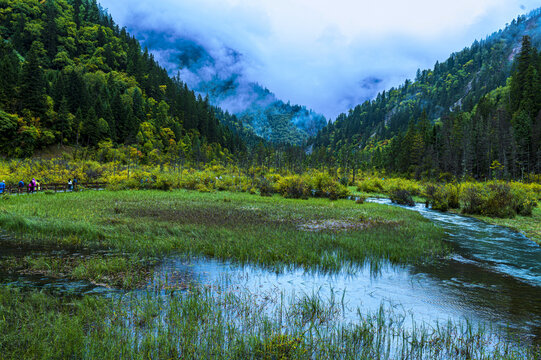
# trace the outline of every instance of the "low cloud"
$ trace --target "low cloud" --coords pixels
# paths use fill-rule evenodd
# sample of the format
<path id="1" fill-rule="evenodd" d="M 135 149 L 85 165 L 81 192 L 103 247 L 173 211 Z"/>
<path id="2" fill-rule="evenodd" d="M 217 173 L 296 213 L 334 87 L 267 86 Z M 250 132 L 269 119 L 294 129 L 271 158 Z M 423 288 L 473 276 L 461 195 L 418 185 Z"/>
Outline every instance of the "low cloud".
<path id="1" fill-rule="evenodd" d="M 435 62 L 445 60 L 450 53 L 457 51 L 501 28 L 518 15 L 539 6 L 538 1 L 492 0 L 457 0 L 450 2 L 427 0 L 414 0 L 407 2 L 395 0 L 365 1 L 335 0 L 332 5 L 323 0 L 210 0 L 186 1 L 173 0 L 151 1 L 102 0 L 101 5 L 109 11 L 117 23 L 136 35 L 152 50 L 160 64 L 173 73 L 179 70 L 178 51 L 167 46 L 182 41 L 197 45 L 186 59 L 201 52 L 189 69 L 180 70 L 181 78 L 190 85 L 205 79 L 234 77 L 239 84 L 258 83 L 271 90 L 282 100 L 305 105 L 331 118 L 374 96 L 380 91 L 400 84 L 407 78 L 413 78 L 417 69 L 431 68 Z M 227 104 L 230 110 L 240 104 Z"/>

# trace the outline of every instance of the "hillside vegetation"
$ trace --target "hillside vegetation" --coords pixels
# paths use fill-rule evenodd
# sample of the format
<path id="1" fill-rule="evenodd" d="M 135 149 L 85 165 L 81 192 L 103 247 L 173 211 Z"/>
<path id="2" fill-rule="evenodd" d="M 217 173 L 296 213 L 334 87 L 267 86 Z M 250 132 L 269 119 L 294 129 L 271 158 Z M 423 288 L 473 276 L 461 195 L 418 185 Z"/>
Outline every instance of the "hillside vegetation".
<path id="1" fill-rule="evenodd" d="M 6 155 L 20 157 L 32 155 L 35 150 L 54 144 L 69 144 L 79 146 L 94 146 L 105 140 L 118 144 L 132 145 L 133 155 L 158 157 L 166 154 L 180 159 L 195 158 L 202 161 L 220 158 L 244 148 L 238 135 L 220 123 L 215 110 L 207 100 L 195 95 L 179 78 L 171 78 L 146 49 L 141 49 L 139 42 L 113 21 L 94 0 L 0 0 L 0 152 Z"/>
<path id="2" fill-rule="evenodd" d="M 511 22 L 505 30 L 495 33 L 483 41 L 476 41 L 472 46 L 452 55 L 446 62 L 438 63 L 430 70 L 418 71 L 415 81 L 406 81 L 402 86 L 380 93 L 375 100 L 366 102 L 339 116 L 337 120 L 322 130 L 311 142 L 314 146 L 314 161 L 327 164 L 337 161 L 344 167 L 351 168 L 353 163 L 363 161 L 365 168 L 376 168 L 417 177 L 438 177 L 442 172 L 449 176 L 483 178 L 489 177 L 520 178 L 529 173 L 541 173 L 541 114 L 541 82 L 539 77 L 541 59 L 536 49 L 541 46 L 539 21 L 541 9 Z"/>

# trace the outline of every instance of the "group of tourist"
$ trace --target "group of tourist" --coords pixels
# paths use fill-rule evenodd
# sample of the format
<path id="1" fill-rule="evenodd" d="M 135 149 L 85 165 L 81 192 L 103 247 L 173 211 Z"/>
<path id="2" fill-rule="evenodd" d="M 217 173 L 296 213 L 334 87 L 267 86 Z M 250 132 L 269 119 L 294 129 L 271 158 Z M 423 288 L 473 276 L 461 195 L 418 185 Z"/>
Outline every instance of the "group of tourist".
<path id="1" fill-rule="evenodd" d="M 41 191 L 41 185 L 39 181 L 34 178 L 27 184 L 27 192 L 30 193 Z M 67 189 L 69 191 L 73 191 L 77 186 L 78 182 L 76 178 L 72 178 L 74 179 L 69 179 Z M 25 183 L 22 179 L 18 182 L 17 189 L 17 193 L 20 194 L 24 193 L 25 187 Z M 6 193 L 6 181 L 4 179 L 0 184 L 0 194 Z"/>
<path id="2" fill-rule="evenodd" d="M 33 193 L 41 190 L 41 183 L 34 178 L 27 184 L 28 193 Z M 18 184 L 18 193 L 20 194 L 24 192 L 25 184 L 23 180 L 21 179 Z"/>
<path id="3" fill-rule="evenodd" d="M 74 191 L 72 190 L 76 189 L 77 185 L 78 182 L 76 178 L 72 178 L 74 179 L 69 179 L 68 184 L 68 190 L 70 191 Z"/>

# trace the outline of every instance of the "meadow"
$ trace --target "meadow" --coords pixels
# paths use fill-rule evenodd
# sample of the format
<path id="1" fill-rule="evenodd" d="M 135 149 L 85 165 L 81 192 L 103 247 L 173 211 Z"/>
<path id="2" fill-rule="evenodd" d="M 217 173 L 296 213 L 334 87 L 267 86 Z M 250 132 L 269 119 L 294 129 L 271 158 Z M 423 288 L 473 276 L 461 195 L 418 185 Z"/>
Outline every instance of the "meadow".
<path id="1" fill-rule="evenodd" d="M 347 200 L 330 201 L 326 199 L 313 198 L 306 200 L 286 199 L 280 196 L 262 197 L 241 193 L 224 192 L 204 193 L 183 190 L 167 191 L 148 190 L 144 191 L 90 191 L 52 194 L 40 193 L 31 195 L 7 197 L 0 202 L 0 227 L 14 235 L 17 243 L 29 247 L 40 247 L 114 251 L 120 254 L 97 265 L 98 260 L 87 259 L 87 269 L 108 267 L 125 273 L 130 263 L 155 259 L 171 253 L 214 258 L 242 263 L 256 264 L 278 270 L 292 266 L 322 271 L 336 271 L 368 262 L 389 261 L 393 263 L 407 263 L 426 260 L 446 254 L 448 249 L 443 240 L 443 232 L 420 215 L 402 209 L 366 203 L 360 204 Z M 47 264 L 47 258 L 24 261 L 29 269 L 52 268 L 64 266 Z M 59 272 L 70 273 L 76 270 L 78 264 L 68 264 L 73 269 Z M 98 271 L 88 271 L 90 279 Z M 69 257 L 64 257 L 63 262 L 69 262 Z"/>

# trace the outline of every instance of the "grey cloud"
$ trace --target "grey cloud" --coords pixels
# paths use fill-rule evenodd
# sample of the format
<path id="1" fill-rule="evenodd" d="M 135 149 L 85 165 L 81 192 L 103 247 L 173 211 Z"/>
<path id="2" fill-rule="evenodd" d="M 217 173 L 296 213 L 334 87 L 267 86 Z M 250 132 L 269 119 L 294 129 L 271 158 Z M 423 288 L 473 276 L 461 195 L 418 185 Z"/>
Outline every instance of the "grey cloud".
<path id="1" fill-rule="evenodd" d="M 507 13 L 511 7 L 501 7 L 479 19 L 472 26 L 439 35 L 437 38 L 429 34 L 413 36 L 397 31 L 388 35 L 366 34 L 351 38 L 343 34 L 338 26 L 329 26 L 317 37 L 317 41 L 303 45 L 294 43 L 282 44 L 271 43 L 273 30 L 267 15 L 255 6 L 250 8 L 225 6 L 211 7 L 211 1 L 191 2 L 167 0 L 159 3 L 147 1 L 106 0 L 102 2 L 121 26 L 125 26 L 151 48 L 158 61 L 172 73 L 179 71 L 181 78 L 192 87 L 198 87 L 202 82 L 211 83 L 215 79 L 236 87 L 236 97 L 224 97 L 219 100 L 220 105 L 233 112 L 239 111 L 256 98 L 269 102 L 277 100 L 272 95 L 254 94 L 253 83 L 263 84 L 284 101 L 303 104 L 329 117 L 333 117 L 376 95 L 380 91 L 399 85 L 407 78 L 413 78 L 417 69 L 431 68 L 436 61 L 443 61 L 452 52 L 460 50 L 475 40 L 501 28 L 516 15 Z M 528 0 L 526 5 L 531 8 L 534 1 Z M 520 4 L 516 3 L 514 9 L 518 12 Z M 381 14 L 381 20 L 385 22 L 385 15 Z"/>

